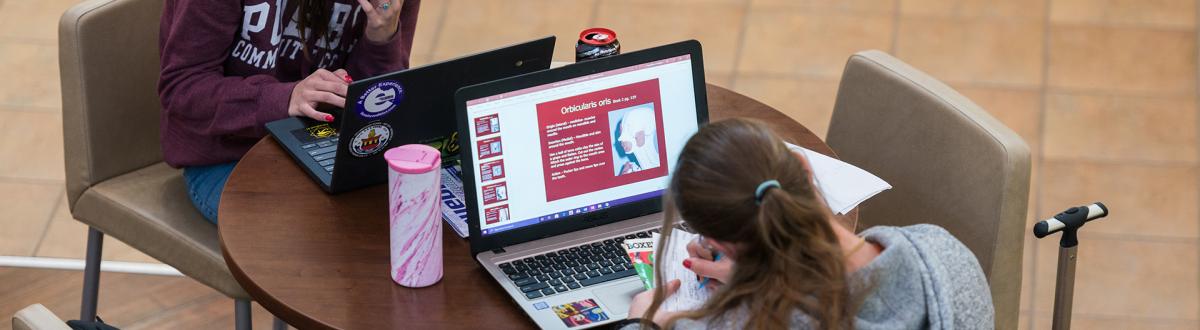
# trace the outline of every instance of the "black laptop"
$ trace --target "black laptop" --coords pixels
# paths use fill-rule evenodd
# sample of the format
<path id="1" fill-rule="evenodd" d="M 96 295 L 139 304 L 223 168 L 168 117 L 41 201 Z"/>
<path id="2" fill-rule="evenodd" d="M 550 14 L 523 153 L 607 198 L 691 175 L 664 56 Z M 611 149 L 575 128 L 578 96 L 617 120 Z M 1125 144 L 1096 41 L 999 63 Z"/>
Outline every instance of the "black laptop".
<path id="1" fill-rule="evenodd" d="M 349 86 L 344 107 L 330 112 L 336 117 L 333 123 L 318 122 L 310 119 L 293 117 L 271 122 L 266 125 L 269 132 L 324 190 L 330 193 L 338 193 L 384 182 L 388 179 L 382 152 L 391 147 L 415 143 L 428 144 L 442 151 L 444 163 L 456 161 L 459 153 L 455 116 L 454 93 L 461 87 L 547 69 L 551 62 L 555 37 L 551 36 L 471 55 L 356 81 Z"/>

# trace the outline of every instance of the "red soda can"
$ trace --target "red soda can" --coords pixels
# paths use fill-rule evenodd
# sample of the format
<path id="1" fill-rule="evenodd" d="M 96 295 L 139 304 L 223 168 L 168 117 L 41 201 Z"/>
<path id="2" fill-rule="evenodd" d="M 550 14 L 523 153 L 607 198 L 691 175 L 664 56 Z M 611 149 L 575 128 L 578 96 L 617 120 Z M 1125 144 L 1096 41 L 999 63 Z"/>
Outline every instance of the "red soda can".
<path id="1" fill-rule="evenodd" d="M 580 33 L 576 48 L 576 62 L 616 55 L 620 53 L 620 45 L 615 34 L 612 30 L 604 28 L 590 28 L 584 30 Z"/>

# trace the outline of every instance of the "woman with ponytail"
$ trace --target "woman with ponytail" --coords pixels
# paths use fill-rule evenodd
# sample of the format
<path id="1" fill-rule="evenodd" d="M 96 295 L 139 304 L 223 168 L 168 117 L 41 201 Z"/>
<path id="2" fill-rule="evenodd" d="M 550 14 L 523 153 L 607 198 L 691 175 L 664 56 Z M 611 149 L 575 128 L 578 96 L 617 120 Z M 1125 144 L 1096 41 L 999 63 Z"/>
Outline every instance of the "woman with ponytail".
<path id="1" fill-rule="evenodd" d="M 209 222 L 217 223 L 217 207 L 224 184 L 237 161 L 266 134 L 265 123 L 293 116 L 329 123 L 334 117 L 317 109 L 323 106 L 342 108 L 351 77 L 366 78 L 408 67 L 420 0 L 165 0 L 161 17 L 159 45 L 161 69 L 158 88 L 161 104 L 161 142 L 164 161 L 174 167 L 181 168 L 193 203 Z"/>
<path id="2" fill-rule="evenodd" d="M 738 119 L 708 124 L 689 140 L 680 155 L 664 199 L 665 220 L 661 230 L 664 242 L 669 239 L 678 217 L 702 238 L 688 245 L 689 258 L 681 265 L 656 265 L 657 288 L 638 295 L 630 306 L 630 320 L 617 324 L 617 328 L 818 329 L 970 329 L 993 328 L 993 311 L 988 284 L 974 255 L 944 229 L 931 225 L 871 228 L 858 235 L 838 222 L 821 197 L 806 159 L 786 148 L 781 138 L 760 122 Z M 679 281 L 663 283 L 663 267 L 686 267 L 707 279 L 711 298 L 697 310 L 668 312 L 658 310 L 664 300 L 679 288 Z M 665 255 L 662 245 L 657 255 Z"/>

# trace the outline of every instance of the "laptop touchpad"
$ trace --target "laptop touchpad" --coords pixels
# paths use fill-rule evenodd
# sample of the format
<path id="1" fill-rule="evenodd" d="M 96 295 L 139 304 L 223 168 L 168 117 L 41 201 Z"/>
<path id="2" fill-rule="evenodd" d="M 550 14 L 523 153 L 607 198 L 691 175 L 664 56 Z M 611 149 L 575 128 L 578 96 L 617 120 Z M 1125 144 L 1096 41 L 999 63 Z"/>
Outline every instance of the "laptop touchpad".
<path id="1" fill-rule="evenodd" d="M 615 314 L 622 315 L 627 313 L 634 295 L 644 291 L 644 288 L 640 280 L 627 281 L 608 287 L 597 289 L 591 292 L 600 299 L 602 304 L 608 307 L 610 311 Z"/>

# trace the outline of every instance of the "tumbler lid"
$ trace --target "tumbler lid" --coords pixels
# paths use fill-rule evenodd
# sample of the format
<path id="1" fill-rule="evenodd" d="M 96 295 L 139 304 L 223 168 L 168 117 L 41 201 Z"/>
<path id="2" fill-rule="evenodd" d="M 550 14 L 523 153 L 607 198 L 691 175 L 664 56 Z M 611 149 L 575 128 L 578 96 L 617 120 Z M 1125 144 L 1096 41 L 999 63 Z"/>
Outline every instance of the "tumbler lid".
<path id="1" fill-rule="evenodd" d="M 409 174 L 419 174 L 428 172 L 436 169 L 440 167 L 441 159 L 441 154 L 438 150 L 423 144 L 410 144 L 389 149 L 384 153 L 384 157 L 390 168 L 400 173 Z"/>

